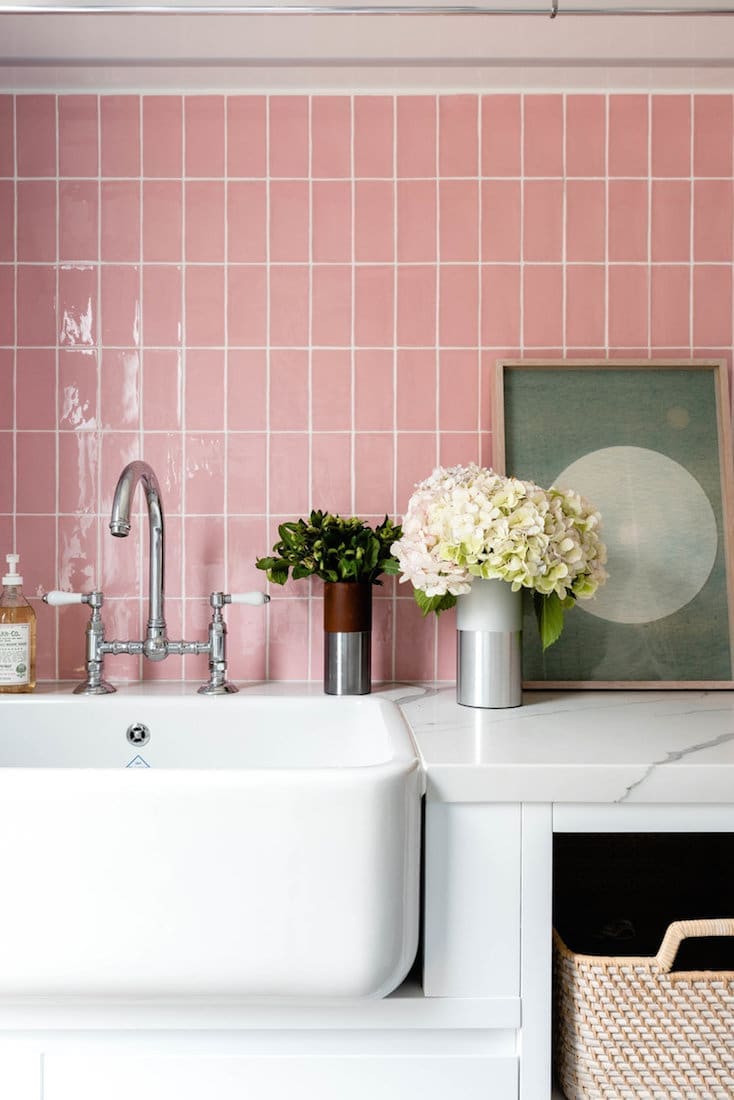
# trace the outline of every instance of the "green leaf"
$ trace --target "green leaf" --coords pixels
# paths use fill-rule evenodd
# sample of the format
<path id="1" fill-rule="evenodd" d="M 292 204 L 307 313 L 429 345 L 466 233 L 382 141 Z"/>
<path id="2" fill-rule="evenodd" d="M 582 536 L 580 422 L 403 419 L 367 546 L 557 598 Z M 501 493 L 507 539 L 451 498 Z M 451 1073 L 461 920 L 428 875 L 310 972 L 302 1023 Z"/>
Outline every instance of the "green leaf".
<path id="1" fill-rule="evenodd" d="M 564 603 L 555 592 L 545 596 L 535 592 L 534 597 L 534 605 L 543 652 L 558 639 L 562 633 L 564 622 Z"/>
<path id="2" fill-rule="evenodd" d="M 421 589 L 414 589 L 414 598 L 423 615 L 426 616 L 432 612 L 439 613 L 456 605 L 456 597 L 448 593 L 429 597 Z"/>

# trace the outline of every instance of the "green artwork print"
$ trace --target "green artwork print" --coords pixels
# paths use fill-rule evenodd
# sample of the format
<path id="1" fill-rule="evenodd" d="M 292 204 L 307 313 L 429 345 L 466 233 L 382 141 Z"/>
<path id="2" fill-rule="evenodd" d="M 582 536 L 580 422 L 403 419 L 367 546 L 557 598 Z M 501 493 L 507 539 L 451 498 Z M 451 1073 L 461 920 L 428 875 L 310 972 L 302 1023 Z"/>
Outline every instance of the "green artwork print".
<path id="1" fill-rule="evenodd" d="M 723 495 L 718 432 L 716 367 L 635 366 L 623 368 L 576 365 L 537 367 L 503 364 L 506 472 L 541 484 L 576 489 L 602 513 L 603 537 L 607 545 L 609 580 L 593 600 L 581 601 L 566 618 L 562 639 L 543 654 L 528 606 L 523 634 L 525 681 L 643 682 L 730 681 L 732 677 Z"/>

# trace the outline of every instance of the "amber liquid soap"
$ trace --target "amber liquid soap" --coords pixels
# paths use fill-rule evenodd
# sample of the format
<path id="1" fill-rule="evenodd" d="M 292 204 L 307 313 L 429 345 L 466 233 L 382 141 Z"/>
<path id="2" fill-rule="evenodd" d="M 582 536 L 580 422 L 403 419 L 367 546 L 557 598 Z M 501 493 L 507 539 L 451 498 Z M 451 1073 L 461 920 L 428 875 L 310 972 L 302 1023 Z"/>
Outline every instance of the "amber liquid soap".
<path id="1" fill-rule="evenodd" d="M 2 590 L 0 594 L 0 694 L 32 692 L 36 685 L 36 613 L 22 594 L 23 577 L 17 571 L 19 556 L 15 554 L 7 554 L 8 572 L 2 578 Z"/>

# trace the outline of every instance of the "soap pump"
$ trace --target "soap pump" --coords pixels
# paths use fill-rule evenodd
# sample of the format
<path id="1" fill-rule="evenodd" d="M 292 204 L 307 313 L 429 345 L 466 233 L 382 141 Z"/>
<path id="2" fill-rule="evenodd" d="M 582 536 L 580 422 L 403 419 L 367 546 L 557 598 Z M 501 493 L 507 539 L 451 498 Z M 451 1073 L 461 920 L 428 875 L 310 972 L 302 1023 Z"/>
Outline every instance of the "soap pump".
<path id="1" fill-rule="evenodd" d="M 8 569 L 2 580 L 2 590 L 0 594 L 0 693 L 32 692 L 35 688 L 36 640 L 36 613 L 22 594 L 23 577 L 18 573 L 19 554 L 7 554 Z"/>

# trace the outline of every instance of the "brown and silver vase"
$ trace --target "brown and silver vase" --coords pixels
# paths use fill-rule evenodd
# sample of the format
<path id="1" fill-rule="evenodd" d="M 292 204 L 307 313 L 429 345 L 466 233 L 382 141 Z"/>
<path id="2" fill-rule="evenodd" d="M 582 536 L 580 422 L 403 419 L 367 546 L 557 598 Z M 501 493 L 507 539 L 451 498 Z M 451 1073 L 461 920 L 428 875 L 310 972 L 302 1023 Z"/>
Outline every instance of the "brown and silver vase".
<path id="1" fill-rule="evenodd" d="M 324 588 L 324 693 L 335 695 L 361 695 L 371 692 L 371 637 L 372 615 L 372 584 L 363 582 L 326 582 Z"/>

